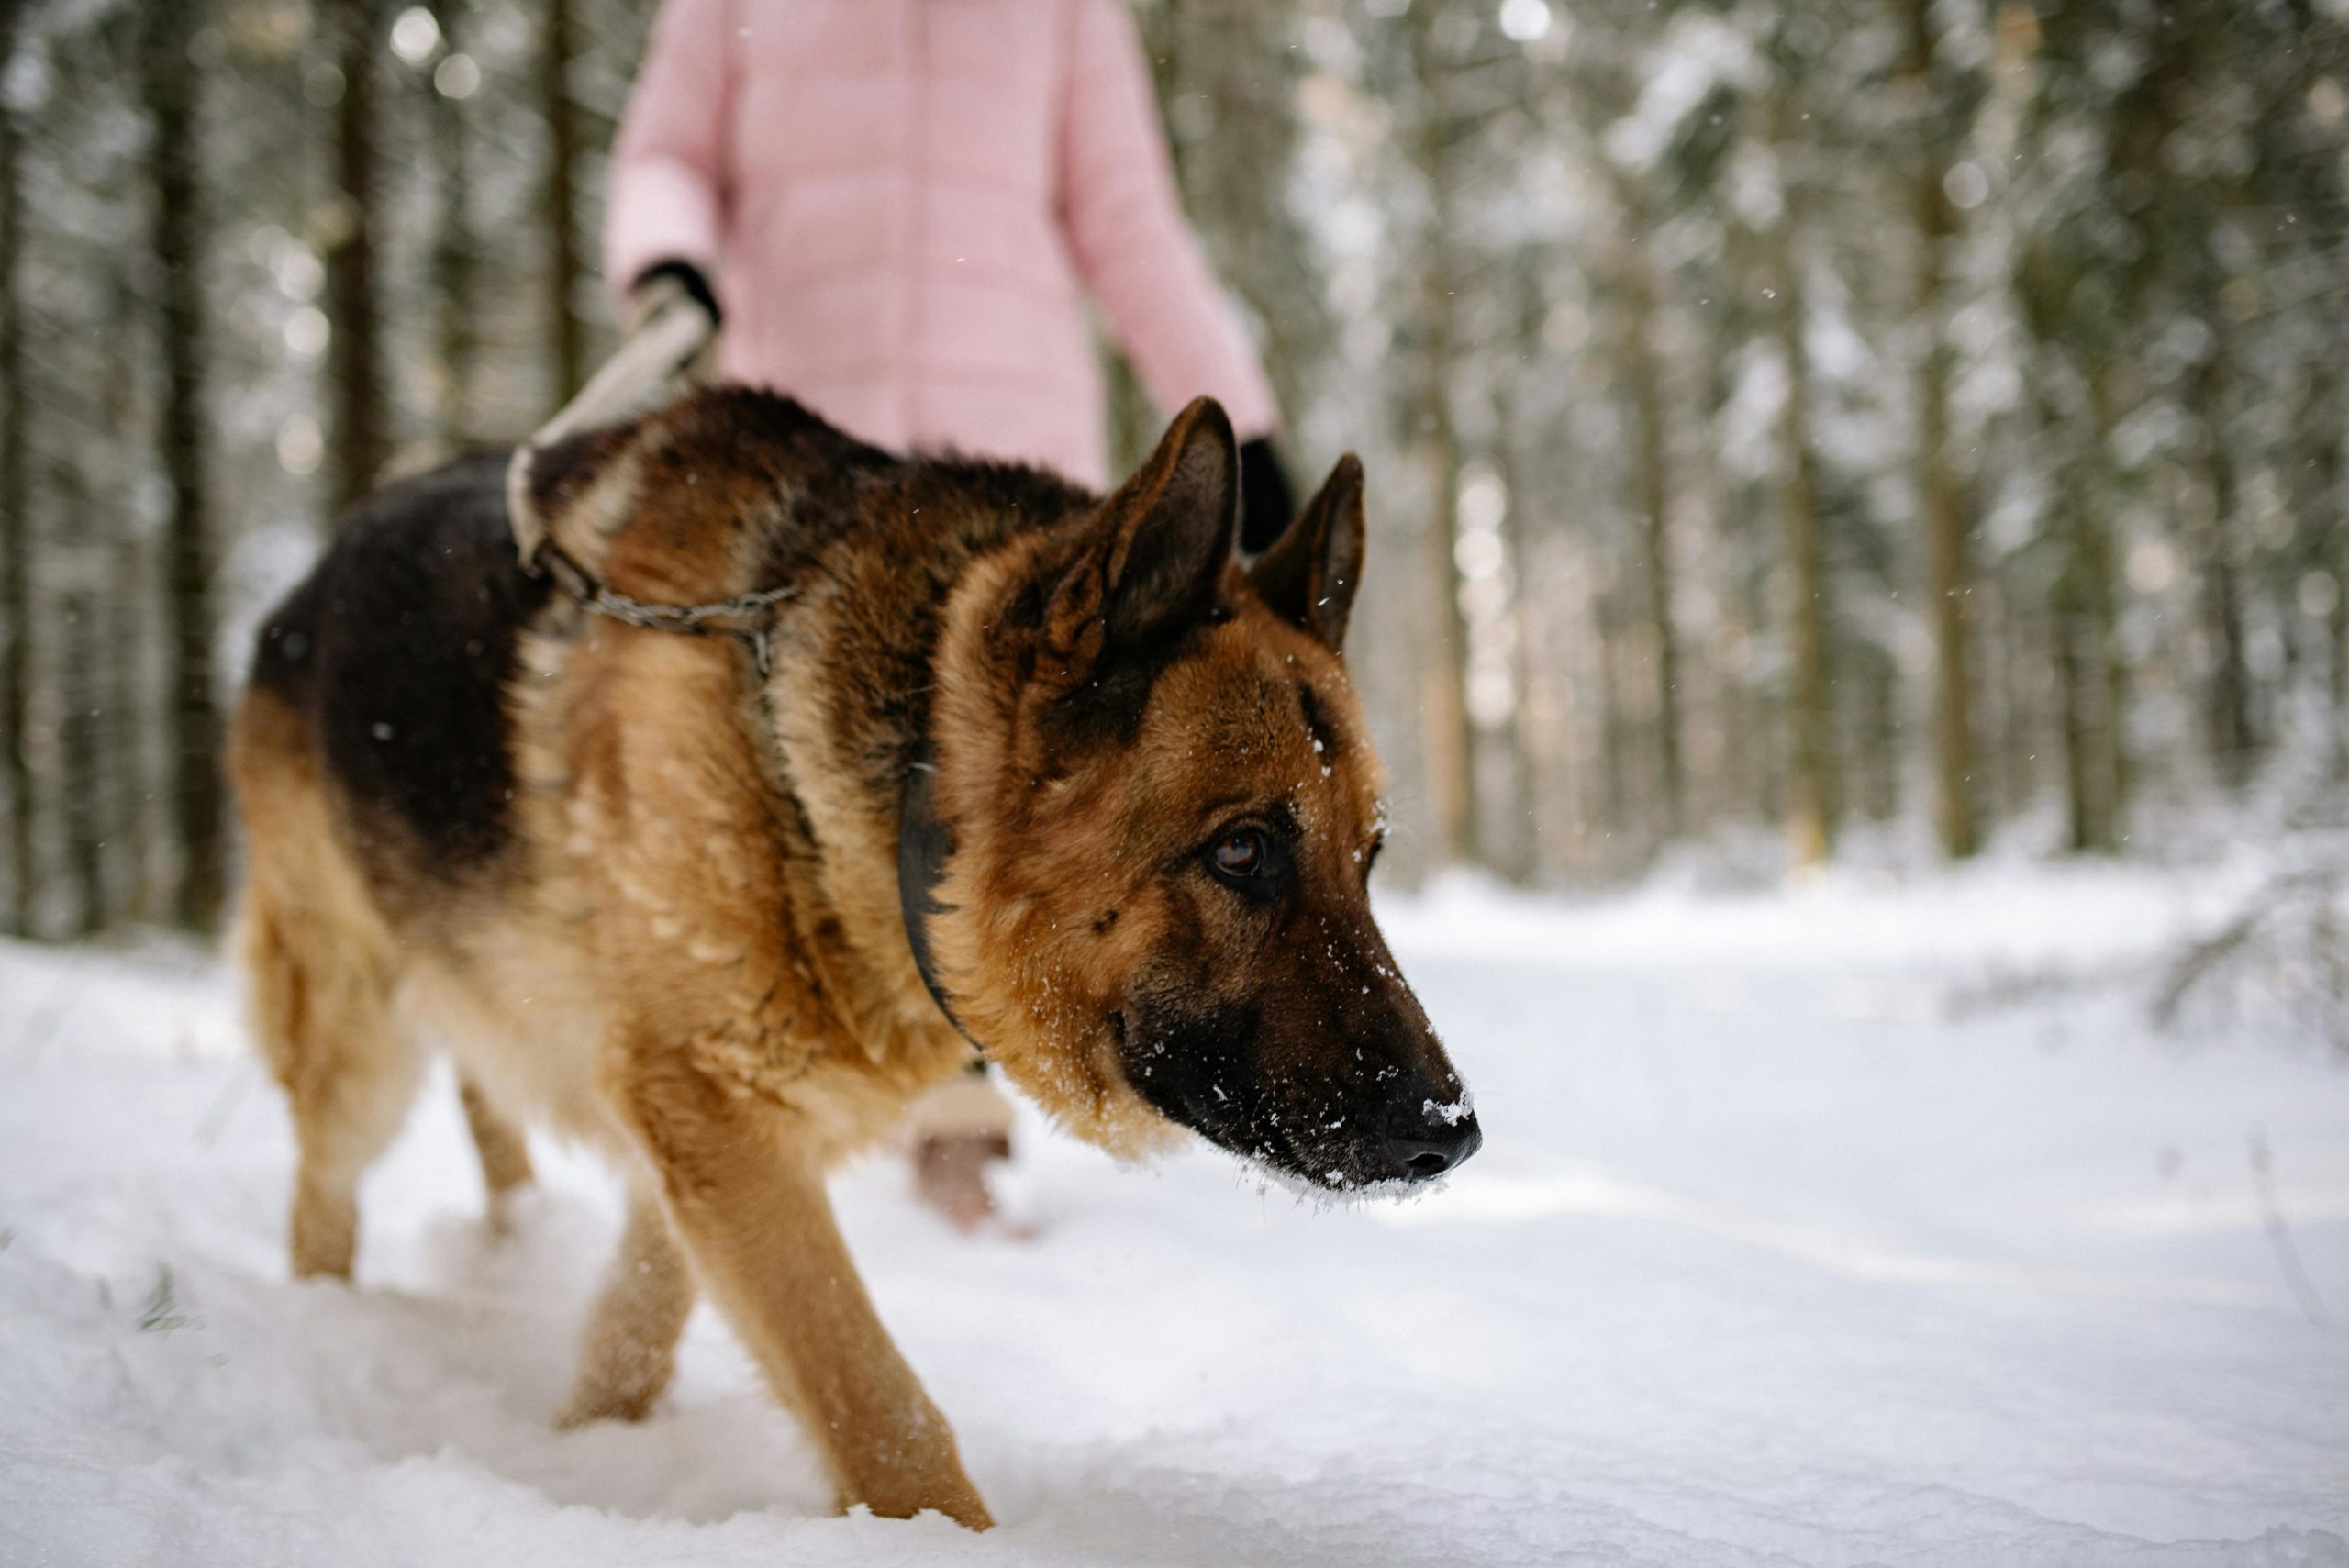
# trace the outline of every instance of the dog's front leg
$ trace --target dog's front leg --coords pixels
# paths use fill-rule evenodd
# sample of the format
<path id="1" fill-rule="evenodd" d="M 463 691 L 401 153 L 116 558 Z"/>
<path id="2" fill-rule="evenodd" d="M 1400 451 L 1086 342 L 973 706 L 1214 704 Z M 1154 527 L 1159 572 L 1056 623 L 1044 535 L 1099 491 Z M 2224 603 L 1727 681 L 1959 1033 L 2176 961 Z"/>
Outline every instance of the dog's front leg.
<path id="1" fill-rule="evenodd" d="M 785 1403 L 796 1408 L 830 1464 L 843 1508 L 862 1503 L 884 1517 L 905 1518 L 933 1508 L 973 1529 L 988 1529 L 992 1518 L 961 1463 L 952 1433 L 880 1324 L 835 1223 L 821 1177 L 803 1153 L 809 1143 L 793 1111 L 762 1096 L 729 1092 L 696 1066 L 665 1053 L 655 1062 L 638 1055 L 621 1090 L 626 1110 L 664 1185 L 675 1228 L 703 1282 Z"/>

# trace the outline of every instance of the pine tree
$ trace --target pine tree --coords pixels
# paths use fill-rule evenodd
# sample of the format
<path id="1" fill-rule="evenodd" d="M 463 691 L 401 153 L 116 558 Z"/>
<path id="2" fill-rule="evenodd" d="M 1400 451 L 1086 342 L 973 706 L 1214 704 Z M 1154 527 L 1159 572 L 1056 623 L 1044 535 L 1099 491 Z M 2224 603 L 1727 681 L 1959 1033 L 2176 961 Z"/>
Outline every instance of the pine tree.
<path id="1" fill-rule="evenodd" d="M 206 254 L 198 113 L 199 71 L 190 50 L 203 7 L 190 1 L 150 9 L 141 50 L 142 89 L 151 117 L 154 193 L 152 246 L 159 295 L 156 326 L 163 373 L 158 442 L 169 495 L 164 546 L 171 677 L 172 795 L 180 865 L 173 911 L 179 924 L 206 930 L 217 921 L 225 890 L 224 795 L 220 770 L 220 722 L 214 690 L 212 574 L 215 552 L 207 493 L 209 442 L 205 405 L 207 340 L 204 292 Z"/>
<path id="2" fill-rule="evenodd" d="M 541 219 L 550 259 L 545 276 L 547 323 L 556 404 L 568 399 L 583 385 L 586 375 L 584 338 L 575 305 L 584 267 L 580 259 L 575 210 L 579 157 L 578 117 L 569 76 L 576 51 L 572 0 L 542 0 L 542 34 L 540 50 L 540 100 L 547 146 Z"/>
<path id="3" fill-rule="evenodd" d="M 377 7 L 375 0 L 327 0 L 326 33 L 333 63 L 322 79 L 335 83 L 331 139 L 334 198 L 320 245 L 326 259 L 331 398 L 334 413 L 328 504 L 337 518 L 374 486 L 390 454 L 390 434 L 376 252 L 384 218 L 378 209 L 375 140 L 377 127 Z"/>
<path id="4" fill-rule="evenodd" d="M 16 108 L 0 85 L 0 804 L 5 804 L 8 901 L 4 931 L 19 937 L 31 935 L 34 922 L 33 804 L 28 742 L 31 546 L 28 406 L 23 339 L 22 258 L 25 243 L 19 168 L 23 147 Z M 6 84 L 14 64 L 20 10 L 11 4 L 0 7 L 0 84 Z"/>
<path id="5" fill-rule="evenodd" d="M 1945 271 L 1955 237 L 1954 207 L 1944 184 L 1958 139 L 1950 90 L 1938 68 L 1932 0 L 1905 0 L 1906 54 L 1903 67 L 1918 131 L 1909 183 L 1918 248 L 1914 328 L 1925 339 L 1918 374 L 1917 484 L 1926 539 L 1936 660 L 1934 719 L 1937 825 L 1944 852 L 1954 860 L 1974 854 L 1979 837 L 1974 795 L 1975 729 L 1972 659 L 1973 529 L 1967 502 L 1952 464 L 1949 402 L 1953 359 L 1947 341 Z"/>

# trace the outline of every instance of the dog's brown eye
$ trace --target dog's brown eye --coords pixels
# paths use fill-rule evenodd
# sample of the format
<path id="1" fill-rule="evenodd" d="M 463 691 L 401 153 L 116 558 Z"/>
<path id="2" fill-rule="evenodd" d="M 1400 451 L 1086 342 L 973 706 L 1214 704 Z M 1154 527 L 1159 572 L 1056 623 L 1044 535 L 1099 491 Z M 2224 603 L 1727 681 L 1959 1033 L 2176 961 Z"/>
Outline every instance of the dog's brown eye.
<path id="1" fill-rule="evenodd" d="M 1213 851 L 1213 862 L 1219 872 L 1229 877 L 1242 878 L 1255 875 L 1265 861 L 1265 842 L 1263 833 L 1250 829 L 1231 834 L 1218 843 Z"/>
<path id="2" fill-rule="evenodd" d="M 1275 830 L 1255 827 L 1232 828 L 1198 852 L 1205 870 L 1222 886 L 1248 899 L 1266 904 L 1275 903 L 1286 895 L 1297 879 L 1286 839 Z"/>

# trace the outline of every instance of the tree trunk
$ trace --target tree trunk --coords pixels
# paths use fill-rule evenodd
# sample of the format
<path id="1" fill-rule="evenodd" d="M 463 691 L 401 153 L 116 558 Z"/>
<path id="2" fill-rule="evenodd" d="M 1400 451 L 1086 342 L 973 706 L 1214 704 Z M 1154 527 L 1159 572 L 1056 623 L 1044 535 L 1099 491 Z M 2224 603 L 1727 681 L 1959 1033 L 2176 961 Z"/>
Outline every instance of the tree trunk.
<path id="1" fill-rule="evenodd" d="M 2097 468 L 2090 470 L 2100 494 L 2098 508 L 2088 517 L 2094 546 L 2089 576 L 2099 642 L 2104 650 L 2105 773 L 2109 804 L 2107 830 L 2115 851 L 2124 843 L 2133 777 L 2129 733 L 2132 673 L 2119 627 L 2122 566 L 2114 548 L 2114 530 L 2107 506 L 2110 491 L 2103 487 L 2115 424 L 2108 382 L 2109 366 L 2099 361 L 2088 373 Z"/>
<path id="2" fill-rule="evenodd" d="M 471 183 L 467 117 L 463 103 L 426 87 L 430 96 L 434 151 L 440 182 L 440 203 L 430 263 L 434 295 L 437 392 L 435 416 L 440 447 L 446 451 L 462 450 L 474 436 L 471 395 L 476 343 L 473 323 L 474 242 L 470 225 Z M 466 28 L 466 0 L 436 0 L 434 10 L 445 48 L 451 53 L 462 51 Z"/>
<path id="3" fill-rule="evenodd" d="M 2064 762 L 2069 848 L 2076 853 L 2092 850 L 2099 838 L 2099 804 L 2093 781 L 2090 734 L 2088 657 L 2084 643 L 2083 617 L 2068 569 L 2058 582 L 2053 643 L 2056 662 L 2060 718 L 2064 740 Z"/>
<path id="4" fill-rule="evenodd" d="M 2349 382 L 2342 363 L 2349 347 L 2338 310 L 2328 304 L 2321 310 L 2306 352 L 2310 380 L 2297 422 L 2300 489 L 2297 498 L 2301 528 L 2312 540 L 2311 563 L 2331 579 L 2332 591 L 2318 631 L 2325 673 L 2322 699 L 2327 717 L 2324 762 L 2335 784 L 2349 783 L 2349 499 L 2343 496 L 2343 439 L 2349 432 Z M 2349 192 L 2343 192 L 2334 159 L 2311 155 L 2334 145 L 2334 139 L 2319 133 L 2312 147 L 2304 143 L 2285 183 L 2295 214 L 2318 235 L 2339 235 L 2349 225 Z M 2308 114 L 2310 94 L 2335 83 L 2348 39 L 2318 0 L 2291 0 L 2287 8 L 2290 27 L 2304 38 L 2323 37 L 2329 48 L 2295 50 L 2298 64 L 2291 93 L 2279 95 L 2270 109 Z"/>
<path id="5" fill-rule="evenodd" d="M 1943 270 L 1955 227 L 1954 210 L 1943 186 L 1947 142 L 1943 131 L 1943 112 L 1933 72 L 1934 41 L 1929 0 L 1908 0 L 1908 67 L 1924 131 L 1911 191 L 1919 250 L 1915 300 L 1919 328 L 1925 336 L 1919 384 L 1918 491 L 1925 527 L 1937 663 L 1935 696 L 1936 822 L 1944 852 L 1952 858 L 1967 858 L 1978 849 L 1979 827 L 1974 795 L 1975 723 L 1971 657 L 1971 518 L 1951 462 L 1948 407 L 1951 359 L 1946 339 Z"/>
<path id="6" fill-rule="evenodd" d="M 1598 856 L 1605 872 L 1614 872 L 1614 858 L 1630 837 L 1623 829 L 1631 816 L 1631 787 L 1625 773 L 1629 748 L 1618 652 L 1621 639 L 1617 590 L 1610 584 L 1591 596 L 1590 614 L 1597 656 L 1597 684 L 1599 696 L 1599 847 Z"/>
<path id="7" fill-rule="evenodd" d="M 2056 513 L 2049 521 L 2063 553 L 2052 595 L 2052 651 L 2054 655 L 2065 794 L 2068 848 L 2082 854 L 2108 847 L 2110 817 L 2103 776 L 2099 672 L 2104 654 L 2090 606 L 2089 563 L 2083 544 L 2085 486 L 2067 479 L 2054 490 Z M 2068 475 L 2077 464 L 2066 463 L 2063 472 Z"/>
<path id="8" fill-rule="evenodd" d="M 2123 779 L 2121 698 L 2125 680 L 2118 644 L 2115 570 L 2102 495 L 2102 399 L 2090 369 L 2087 407 L 2071 419 L 2044 395 L 2039 399 L 2043 450 L 2055 476 L 2051 487 L 2054 508 L 2047 527 L 2061 552 L 2052 599 L 2053 638 L 2062 730 L 2069 848 L 2079 853 L 2114 851 L 2119 845 Z M 2055 346 L 2043 340 L 2042 386 L 2054 384 Z"/>
<path id="9" fill-rule="evenodd" d="M 110 551 L 117 588 L 106 601 L 105 667 L 107 673 L 104 744 L 109 759 L 111 794 L 106 835 L 117 868 L 114 917 L 136 921 L 150 919 L 156 915 L 150 875 L 152 837 L 150 830 L 148 744 L 151 688 L 141 652 L 147 647 L 149 606 L 143 602 L 153 559 L 130 530 L 124 529 Z"/>
<path id="10" fill-rule="evenodd" d="M 1677 644 L 1672 612 L 1675 576 L 1670 534 L 1669 433 L 1661 360 L 1655 343 L 1656 282 L 1644 248 L 1645 217 L 1634 197 L 1624 209 L 1633 230 L 1618 272 L 1623 288 L 1623 361 L 1633 421 L 1633 443 L 1647 617 L 1653 640 L 1658 793 L 1653 815 L 1661 838 L 1675 839 L 1684 828 L 1686 810 Z"/>
<path id="11" fill-rule="evenodd" d="M 22 143 L 13 111 L 0 94 L 0 796 L 5 796 L 7 884 L 5 931 L 17 937 L 30 936 L 34 918 L 33 811 L 28 736 L 31 540 L 28 422 L 21 299 L 23 236 L 19 173 Z M 0 79 L 13 61 L 17 14 L 14 6 L 0 7 Z"/>
<path id="12" fill-rule="evenodd" d="M 2332 771 L 2335 783 L 2349 783 L 2349 528 L 2337 534 L 2331 555 L 2331 573 L 2335 587 L 2330 612 L 2330 691 L 2332 742 Z"/>
<path id="13" fill-rule="evenodd" d="M 329 499 L 336 519 L 374 485 L 389 454 L 373 250 L 379 222 L 374 198 L 374 0 L 332 0 L 331 36 L 342 89 L 335 109 L 334 176 L 337 198 L 324 241 L 330 324 L 329 365 L 335 418 Z"/>
<path id="14" fill-rule="evenodd" d="M 1428 190 L 1426 226 L 1419 238 L 1417 339 L 1421 358 L 1413 434 L 1430 508 L 1425 569 L 1435 614 L 1435 657 L 1425 679 L 1421 705 L 1429 788 L 1436 817 L 1438 853 L 1446 862 L 1473 864 L 1482 857 L 1475 773 L 1475 749 L 1465 690 L 1468 642 L 1455 555 L 1459 534 L 1458 489 L 1462 450 L 1450 398 L 1456 345 L 1453 316 L 1459 263 L 1454 249 L 1453 175 L 1448 146 L 1450 61 L 1438 58 L 1436 6 L 1422 6 L 1411 14 L 1411 46 L 1423 102 L 1414 158 Z"/>
<path id="15" fill-rule="evenodd" d="M 2301 526 L 2316 542 L 2312 559 L 2331 576 L 2334 591 L 2322 617 L 2320 631 L 2331 721 L 2324 762 L 2336 779 L 2349 778 L 2349 672 L 2343 660 L 2343 597 L 2349 595 L 2349 584 L 2339 573 L 2345 535 L 2349 535 L 2342 504 L 2343 381 L 2337 350 L 2328 345 L 2312 364 L 2310 383 L 2298 420 L 2299 492 L 2295 497 Z"/>
<path id="16" fill-rule="evenodd" d="M 550 244 L 547 307 L 556 405 L 567 401 L 584 384 L 584 338 L 573 306 L 582 272 L 576 232 L 575 185 L 579 144 L 578 117 L 569 85 L 569 72 L 575 52 L 571 0 L 544 0 L 543 30 L 540 53 L 541 106 L 548 139 L 548 161 L 543 189 L 544 223 Z"/>
<path id="17" fill-rule="evenodd" d="M 2027 668 L 2035 673 L 2028 644 L 2031 628 L 2025 608 L 2009 581 L 1995 573 L 1979 585 L 1990 634 L 1986 638 L 1996 725 L 1986 725 L 1988 734 L 1987 770 L 1994 773 L 1994 798 L 2008 815 L 2026 811 L 2037 793 L 2034 699 L 2042 695 L 2038 681 L 2025 678 Z"/>
<path id="18" fill-rule="evenodd" d="M 1787 703 L 1787 817 L 1790 851 L 1796 863 L 1808 866 L 1823 862 L 1832 847 L 1837 803 L 1832 770 L 1830 605 L 1823 521 L 1820 514 L 1818 464 L 1811 433 L 1804 284 L 1793 235 L 1798 222 L 1790 209 L 1773 231 L 1777 296 L 1775 324 L 1787 379 L 1781 421 L 1781 509 L 1792 592 L 1789 614 L 1791 676 Z M 1792 107 L 1782 101 L 1778 111 L 1782 131 L 1788 128 Z"/>
<path id="19" fill-rule="evenodd" d="M 1869 787 L 1862 808 L 1876 822 L 1894 820 L 1899 809 L 1903 691 L 1898 664 L 1889 653 L 1874 649 L 1863 688 L 1865 706 L 1862 720 L 1862 741 L 1870 758 Z"/>
<path id="20" fill-rule="evenodd" d="M 173 914 L 186 928 L 207 930 L 216 923 L 224 892 L 223 794 L 219 766 L 219 721 L 214 689 L 211 582 L 213 550 L 206 499 L 207 438 L 204 406 L 205 328 L 203 283 L 204 247 L 198 177 L 196 71 L 189 53 L 201 6 L 193 1 L 150 8 L 143 51 L 145 99 L 153 117 L 154 207 L 152 242 L 159 288 L 158 339 L 164 377 L 157 438 L 168 493 L 163 540 L 169 639 L 173 822 L 180 859 Z"/>
<path id="21" fill-rule="evenodd" d="M 2238 497 L 2238 472 L 2225 425 L 2232 379 L 2232 345 L 2219 312 L 2213 309 L 2205 319 L 2211 336 L 2204 356 L 2191 378 L 2192 408 L 2200 424 L 2209 510 L 2194 528 L 2201 612 L 2214 657 L 2204 689 L 2204 717 L 2207 741 L 2220 782 L 2232 789 L 2248 781 L 2255 749 L 2233 534 Z"/>
<path id="22" fill-rule="evenodd" d="M 1427 772 L 1444 861 L 1473 864 L 1481 858 L 1474 762 L 1474 737 L 1466 703 L 1467 628 L 1460 602 L 1455 550 L 1459 531 L 1457 492 L 1462 452 L 1449 407 L 1449 331 L 1439 326 L 1430 344 L 1420 459 L 1431 507 L 1426 569 L 1435 600 L 1436 656 L 1423 682 L 1422 717 L 1426 733 Z M 1428 306 L 1431 315 L 1440 319 L 1449 303 L 1440 296 Z M 1441 296 L 1444 291 L 1431 284 L 1427 293 Z"/>
<path id="23" fill-rule="evenodd" d="M 1507 875 L 1521 885 L 1535 885 L 1541 874 L 1542 784 L 1539 742 L 1531 712 L 1542 619 L 1532 576 L 1532 528 L 1528 525 L 1534 483 L 1525 459 L 1523 421 L 1518 396 L 1530 367 L 1542 365 L 1541 340 L 1545 312 L 1533 256 L 1520 256 L 1515 272 L 1517 355 L 1494 392 L 1498 456 L 1507 497 L 1502 531 L 1513 578 L 1510 611 L 1516 629 L 1511 656 L 1516 697 L 1504 738 L 1508 755 L 1510 826 L 1503 853 Z"/>
<path id="24" fill-rule="evenodd" d="M 102 642 L 103 623 L 95 594 L 79 587 L 63 598 L 61 606 L 65 659 L 61 691 L 60 763 L 61 835 L 65 862 L 77 901 L 72 934 L 86 937 L 104 929 L 110 912 L 106 876 L 106 795 L 102 729 L 106 662 Z"/>
<path id="25" fill-rule="evenodd" d="M 1735 373 L 1731 353 L 1704 354 L 1703 401 L 1698 412 L 1691 485 L 1702 498 L 1704 554 L 1698 569 L 1714 591 L 1719 609 L 1709 628 L 1711 708 L 1708 725 L 1709 750 L 1692 772 L 1691 814 L 1698 824 L 1714 816 L 1768 815 L 1765 765 L 1772 720 L 1750 674 L 1751 655 L 1767 621 L 1765 606 L 1755 604 L 1754 585 L 1765 567 L 1753 558 L 1766 552 L 1770 530 L 1753 527 L 1742 482 L 1731 479 L 1715 439 L 1732 395 Z"/>
<path id="26" fill-rule="evenodd" d="M 115 588 L 105 603 L 108 627 L 105 639 L 108 674 L 106 745 L 112 788 L 107 836 L 117 871 L 113 918 L 150 921 L 161 913 L 154 864 L 153 775 L 156 684 L 151 673 L 156 557 L 155 546 L 134 527 L 116 527 L 107 548 Z M 128 332 L 114 333 L 106 358 L 104 408 L 119 429 L 138 428 L 142 417 L 140 347 Z M 136 320 L 143 307 L 140 283 L 127 264 L 117 264 L 110 279 L 110 316 L 117 321 Z"/>

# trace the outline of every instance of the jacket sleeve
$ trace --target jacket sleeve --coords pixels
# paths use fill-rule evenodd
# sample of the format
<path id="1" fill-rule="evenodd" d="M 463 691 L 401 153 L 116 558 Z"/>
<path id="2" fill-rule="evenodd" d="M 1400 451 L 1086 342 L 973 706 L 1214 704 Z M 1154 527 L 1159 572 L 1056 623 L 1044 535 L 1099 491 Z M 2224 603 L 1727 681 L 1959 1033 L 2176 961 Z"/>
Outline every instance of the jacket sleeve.
<path id="1" fill-rule="evenodd" d="M 1077 269 L 1108 316 L 1111 327 L 1157 404 L 1169 413 L 1202 394 L 1219 399 L 1242 440 L 1275 430 L 1279 414 L 1266 375 L 1230 303 L 1221 292 L 1183 211 L 1141 43 L 1121 0 L 1076 0 L 1061 154 L 1062 219 Z"/>
<path id="2" fill-rule="evenodd" d="M 604 275 L 616 304 L 624 304 L 628 292 L 647 269 L 663 261 L 679 261 L 714 275 L 723 211 L 723 138 L 729 109 L 727 44 L 733 0 L 663 0 L 614 145 L 607 193 Z"/>

